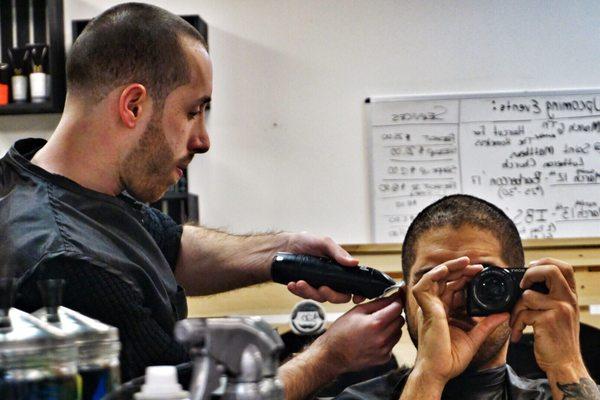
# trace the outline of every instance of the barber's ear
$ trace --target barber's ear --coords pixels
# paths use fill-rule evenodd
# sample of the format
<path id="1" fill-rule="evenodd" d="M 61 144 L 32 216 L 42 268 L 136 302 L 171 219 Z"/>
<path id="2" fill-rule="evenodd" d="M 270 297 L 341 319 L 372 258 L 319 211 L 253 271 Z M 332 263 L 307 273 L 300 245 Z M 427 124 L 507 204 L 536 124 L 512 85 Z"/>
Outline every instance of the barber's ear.
<path id="1" fill-rule="evenodd" d="M 149 100 L 146 89 L 142 84 L 131 84 L 124 88 L 119 99 L 119 114 L 121 119 L 125 126 L 132 129 L 134 129 L 149 105 Z"/>

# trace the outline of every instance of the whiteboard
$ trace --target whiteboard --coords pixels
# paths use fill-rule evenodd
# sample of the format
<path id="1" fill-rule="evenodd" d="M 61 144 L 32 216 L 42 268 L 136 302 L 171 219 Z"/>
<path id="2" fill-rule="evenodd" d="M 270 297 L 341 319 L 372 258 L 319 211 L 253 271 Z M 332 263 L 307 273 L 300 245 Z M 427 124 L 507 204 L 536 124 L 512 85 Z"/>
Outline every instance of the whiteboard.
<path id="1" fill-rule="evenodd" d="M 460 94 L 423 96 L 379 97 L 367 99 L 368 123 L 371 160 L 372 240 L 377 243 L 402 241 L 410 223 L 421 209 L 445 195 L 457 193 L 472 194 L 501 207 L 516 224 L 522 238 L 600 237 L 600 89 L 580 91 Z"/>

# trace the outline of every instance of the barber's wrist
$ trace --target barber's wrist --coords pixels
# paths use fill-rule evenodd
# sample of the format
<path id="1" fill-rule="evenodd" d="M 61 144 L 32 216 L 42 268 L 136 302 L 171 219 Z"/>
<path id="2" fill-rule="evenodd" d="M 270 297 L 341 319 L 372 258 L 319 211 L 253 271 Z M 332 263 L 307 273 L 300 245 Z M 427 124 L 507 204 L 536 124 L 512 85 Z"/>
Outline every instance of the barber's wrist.
<path id="1" fill-rule="evenodd" d="M 341 374 L 349 371 L 349 364 L 341 352 L 344 351 L 343 347 L 328 344 L 328 340 L 327 335 L 322 335 L 313 342 L 313 344 L 303 353 L 308 357 L 323 366 L 323 372 L 327 376 L 327 380 L 334 379 Z"/>

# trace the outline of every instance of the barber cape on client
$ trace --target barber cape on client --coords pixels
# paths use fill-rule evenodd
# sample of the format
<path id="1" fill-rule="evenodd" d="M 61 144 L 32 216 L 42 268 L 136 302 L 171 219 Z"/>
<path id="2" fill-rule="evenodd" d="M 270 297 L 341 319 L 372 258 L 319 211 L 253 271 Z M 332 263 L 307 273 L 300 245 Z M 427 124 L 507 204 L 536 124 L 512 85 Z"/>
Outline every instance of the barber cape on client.
<path id="1" fill-rule="evenodd" d="M 524 293 L 511 311 L 482 317 L 471 317 L 467 314 L 463 290 L 468 282 L 482 270 L 482 264 L 493 265 L 501 268 L 520 267 L 524 266 L 524 252 L 516 226 L 499 208 L 483 200 L 468 195 L 455 195 L 445 197 L 425 208 L 412 222 L 407 232 L 402 249 L 402 266 L 407 286 L 406 313 L 408 330 L 418 352 L 413 368 L 403 368 L 348 388 L 335 399 L 385 400 L 410 399 L 502 400 L 573 399 L 600 400 L 600 391 L 591 378 L 583 362 L 579 342 L 579 313 L 573 267 L 565 262 L 549 258 L 543 258 L 530 263 L 521 283 Z M 548 378 L 533 380 L 518 376 L 506 362 L 509 340 L 518 341 L 525 326 L 534 326 L 534 350 L 537 363 Z M 550 293 L 544 294 L 530 289 L 534 283 L 545 283 Z"/>

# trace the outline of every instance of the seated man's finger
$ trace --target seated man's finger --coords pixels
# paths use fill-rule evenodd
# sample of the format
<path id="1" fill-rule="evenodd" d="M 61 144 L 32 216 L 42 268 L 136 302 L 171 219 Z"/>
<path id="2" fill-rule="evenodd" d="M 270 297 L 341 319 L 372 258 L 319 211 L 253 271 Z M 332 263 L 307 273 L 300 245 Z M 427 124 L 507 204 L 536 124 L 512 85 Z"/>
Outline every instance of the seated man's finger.
<path id="1" fill-rule="evenodd" d="M 472 265 L 468 265 L 462 269 L 453 271 L 450 272 L 445 278 L 446 281 L 452 281 L 460 279 L 464 276 L 468 276 L 472 277 L 478 274 L 483 268 L 483 266 L 479 264 Z"/>
<path id="2" fill-rule="evenodd" d="M 554 265 L 539 265 L 527 269 L 520 283 L 521 288 L 526 289 L 531 287 L 535 283 L 544 283 L 549 290 L 550 294 L 553 298 L 566 299 L 570 299 L 574 294 L 565 278 L 558 267 Z"/>
<path id="3" fill-rule="evenodd" d="M 512 309 L 511 314 L 510 325 L 513 326 L 514 322 L 521 311 L 528 310 L 547 310 L 551 309 L 556 306 L 556 300 L 552 299 L 547 295 L 528 289 L 529 290 L 525 290 L 522 296 Z"/>
<path id="4" fill-rule="evenodd" d="M 452 272 L 461 270 L 469 266 L 470 262 L 469 258 L 465 256 L 459 258 L 448 261 L 442 264 L 442 265 L 446 265 L 447 268 L 449 272 Z"/>
<path id="5" fill-rule="evenodd" d="M 424 315 L 439 315 L 440 310 L 440 306 L 443 307 L 443 304 L 439 298 L 440 285 L 446 285 L 444 280 L 449 272 L 447 265 L 442 264 L 425 273 L 417 283 L 412 287 L 412 293 L 417 303 L 421 308 Z"/>
<path id="6" fill-rule="evenodd" d="M 548 257 L 533 261 L 529 264 L 528 268 L 529 268 L 541 265 L 553 265 L 557 266 L 562 274 L 565 278 L 571 290 L 576 291 L 576 284 L 575 280 L 574 271 L 572 265 L 564 261 L 552 258 Z"/>
<path id="7" fill-rule="evenodd" d="M 456 280 L 450 281 L 446 283 L 446 287 L 441 297 L 442 301 L 450 308 L 454 308 L 458 304 L 454 304 L 457 293 L 458 294 L 462 291 L 467 283 L 472 280 L 472 276 L 464 276 Z"/>
<path id="8" fill-rule="evenodd" d="M 535 324 L 536 318 L 541 318 L 541 312 L 536 310 L 530 310 L 526 309 L 519 312 L 516 317 L 512 322 L 511 327 L 511 341 L 515 343 L 521 339 L 522 333 L 526 326 L 533 325 Z"/>

